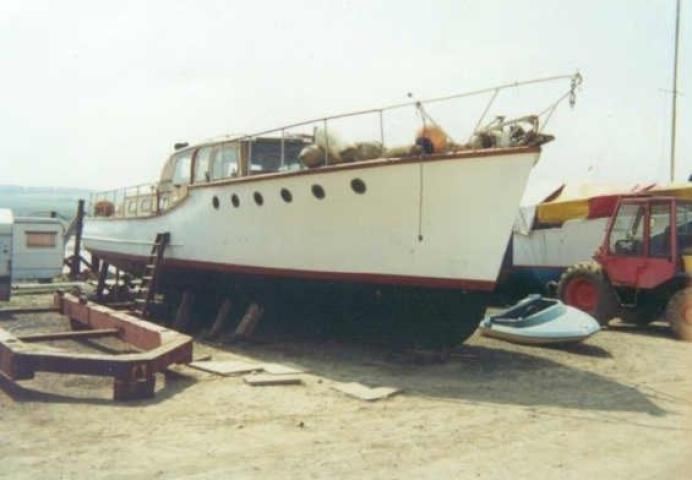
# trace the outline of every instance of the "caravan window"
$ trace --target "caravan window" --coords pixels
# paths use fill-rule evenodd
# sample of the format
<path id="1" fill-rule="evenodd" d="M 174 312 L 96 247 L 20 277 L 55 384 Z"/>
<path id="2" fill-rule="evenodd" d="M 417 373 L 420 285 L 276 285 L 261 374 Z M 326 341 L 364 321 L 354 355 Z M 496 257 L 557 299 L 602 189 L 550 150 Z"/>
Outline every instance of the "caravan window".
<path id="1" fill-rule="evenodd" d="M 236 176 L 238 171 L 239 152 L 238 143 L 229 143 L 227 144 L 223 144 L 216 147 L 218 150 L 212 162 L 211 175 L 211 179 L 214 180 Z"/>
<path id="2" fill-rule="evenodd" d="M 56 232 L 50 231 L 26 231 L 26 248 L 56 248 Z"/>

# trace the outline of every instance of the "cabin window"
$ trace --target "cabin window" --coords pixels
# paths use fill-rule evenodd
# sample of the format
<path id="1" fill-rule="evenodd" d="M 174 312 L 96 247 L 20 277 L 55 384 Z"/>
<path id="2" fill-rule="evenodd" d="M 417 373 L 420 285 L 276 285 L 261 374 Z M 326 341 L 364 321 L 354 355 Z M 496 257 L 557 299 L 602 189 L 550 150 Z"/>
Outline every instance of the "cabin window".
<path id="1" fill-rule="evenodd" d="M 173 185 L 184 185 L 190 183 L 191 163 L 192 151 L 188 151 L 175 155 L 172 180 Z"/>
<path id="2" fill-rule="evenodd" d="M 643 205 L 635 204 L 623 204 L 619 209 L 613 225 L 610 237 L 610 251 L 617 255 L 628 256 L 639 256 L 643 255 L 643 243 L 644 221 L 646 211 Z"/>
<path id="3" fill-rule="evenodd" d="M 678 239 L 678 250 L 684 254 L 688 254 L 692 253 L 692 203 L 687 203 L 679 202 L 676 211 L 676 228 Z"/>
<path id="4" fill-rule="evenodd" d="M 306 143 L 302 140 L 290 139 L 285 139 L 283 149 L 284 157 L 282 165 L 282 143 L 281 139 L 267 138 L 252 141 L 249 147 L 251 151 L 250 158 L 250 174 L 269 173 L 284 170 L 291 170 L 299 165 L 298 155 Z"/>
<path id="5" fill-rule="evenodd" d="M 212 158 L 215 152 L 213 146 L 206 146 L 208 147 L 203 147 L 198 150 L 195 159 L 194 183 L 208 182 L 211 178 L 211 170 Z"/>
<path id="6" fill-rule="evenodd" d="M 26 231 L 26 248 L 56 248 L 56 232 L 46 231 Z"/>
<path id="7" fill-rule="evenodd" d="M 649 242 L 649 256 L 666 258 L 671 256 L 670 211 L 670 203 L 655 203 L 651 204 Z"/>
<path id="8" fill-rule="evenodd" d="M 219 145 L 218 150 L 211 163 L 211 179 L 214 180 L 236 176 L 238 171 L 238 163 L 239 157 L 238 144 L 234 143 Z"/>
<path id="9" fill-rule="evenodd" d="M 141 200 L 140 206 L 140 210 L 144 212 L 149 212 L 151 209 L 152 199 L 150 198 L 146 198 Z"/>
<path id="10" fill-rule="evenodd" d="M 317 184 L 313 184 L 311 188 L 313 194 L 316 198 L 321 200 L 325 198 L 325 191 L 322 186 L 321 186 Z"/>
<path id="11" fill-rule="evenodd" d="M 351 181 L 351 187 L 354 192 L 358 194 L 362 194 L 366 192 L 366 185 L 362 179 L 356 178 Z"/>

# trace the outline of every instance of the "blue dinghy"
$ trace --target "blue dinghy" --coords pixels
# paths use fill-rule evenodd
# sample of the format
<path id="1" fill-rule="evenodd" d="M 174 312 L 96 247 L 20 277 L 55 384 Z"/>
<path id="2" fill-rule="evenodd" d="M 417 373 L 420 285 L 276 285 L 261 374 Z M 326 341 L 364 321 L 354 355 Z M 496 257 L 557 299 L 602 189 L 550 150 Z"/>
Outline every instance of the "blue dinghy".
<path id="1" fill-rule="evenodd" d="M 494 315 L 487 316 L 481 322 L 479 326 L 482 335 L 518 343 L 538 345 L 543 344 L 580 342 L 601 330 L 598 322 L 590 315 L 580 310 L 566 305 L 559 300 L 546 298 L 536 295 L 530 295 L 509 309 Z"/>

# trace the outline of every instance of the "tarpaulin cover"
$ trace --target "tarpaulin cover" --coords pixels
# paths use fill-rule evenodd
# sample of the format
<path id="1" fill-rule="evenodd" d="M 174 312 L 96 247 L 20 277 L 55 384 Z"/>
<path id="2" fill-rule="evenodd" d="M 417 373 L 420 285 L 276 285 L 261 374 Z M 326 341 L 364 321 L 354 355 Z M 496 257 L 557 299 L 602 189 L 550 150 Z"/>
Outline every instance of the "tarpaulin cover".
<path id="1" fill-rule="evenodd" d="M 653 184 L 645 185 L 638 184 L 632 185 L 578 184 L 580 185 L 566 185 L 557 197 L 547 202 L 542 203 L 537 206 L 537 219 L 540 224 L 559 225 L 568 220 L 573 219 L 602 218 L 610 215 L 620 195 L 636 193 L 646 191 L 652 188 Z"/>
<path id="2" fill-rule="evenodd" d="M 656 185 L 647 191 L 653 194 L 659 195 L 672 196 L 677 198 L 681 198 L 688 199 L 692 198 L 692 184 L 688 183 L 682 184 L 672 184 Z"/>

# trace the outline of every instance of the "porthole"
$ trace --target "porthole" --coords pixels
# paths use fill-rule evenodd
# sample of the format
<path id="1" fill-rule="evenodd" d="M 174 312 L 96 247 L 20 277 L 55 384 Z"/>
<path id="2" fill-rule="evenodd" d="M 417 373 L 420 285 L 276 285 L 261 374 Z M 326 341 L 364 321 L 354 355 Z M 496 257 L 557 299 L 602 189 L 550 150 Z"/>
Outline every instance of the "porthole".
<path id="1" fill-rule="evenodd" d="M 220 204 L 217 196 L 213 196 L 212 200 L 212 204 L 214 208 L 214 209 L 218 209 Z"/>
<path id="2" fill-rule="evenodd" d="M 232 194 L 231 197 L 231 201 L 232 205 L 236 208 L 239 207 L 240 203 L 239 197 L 235 194 Z"/>
<path id="3" fill-rule="evenodd" d="M 323 199 L 325 196 L 325 192 L 322 186 L 321 186 L 317 184 L 313 184 L 311 189 L 314 196 L 318 199 Z"/>
<path id="4" fill-rule="evenodd" d="M 263 198 L 262 194 L 258 192 L 254 192 L 253 196 L 255 203 L 259 206 L 261 206 L 263 203 Z"/>
<path id="5" fill-rule="evenodd" d="M 290 203 L 292 200 L 292 196 L 291 192 L 287 189 L 286 188 L 282 188 L 280 192 L 281 197 L 286 203 Z"/>
<path id="6" fill-rule="evenodd" d="M 366 185 L 364 181 L 358 178 L 356 178 L 351 181 L 351 187 L 354 192 L 358 194 L 364 194 L 366 191 Z"/>

